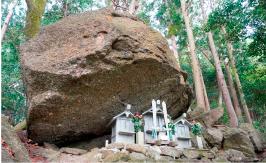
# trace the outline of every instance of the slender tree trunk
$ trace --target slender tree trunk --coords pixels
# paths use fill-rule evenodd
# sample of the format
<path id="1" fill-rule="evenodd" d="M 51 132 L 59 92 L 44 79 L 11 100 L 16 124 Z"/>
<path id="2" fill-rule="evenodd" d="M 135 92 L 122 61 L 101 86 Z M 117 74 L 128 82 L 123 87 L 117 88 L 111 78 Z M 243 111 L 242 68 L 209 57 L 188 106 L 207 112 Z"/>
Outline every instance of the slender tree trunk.
<path id="1" fill-rule="evenodd" d="M 237 96 L 233 81 L 230 69 L 229 64 L 227 60 L 227 57 L 224 61 L 225 67 L 227 74 L 228 79 L 231 93 L 233 101 L 233 103 L 235 110 L 237 118 L 242 120 L 242 115 L 241 110 L 238 99 L 237 100 Z"/>
<path id="2" fill-rule="evenodd" d="M 219 106 L 222 106 L 222 90 L 221 90 L 218 78 L 217 77 L 218 91 L 218 102 Z M 215 68 L 216 73 L 217 73 L 216 68 L 216 66 L 214 64 L 209 58 L 207 54 L 209 52 L 202 50 L 199 46 L 198 48 L 205 56 L 209 61 Z M 205 90 L 204 95 L 206 91 L 207 90 Z"/>
<path id="3" fill-rule="evenodd" d="M 222 106 L 223 101 L 222 90 L 220 85 L 218 81 L 218 105 L 221 106 Z"/>
<path id="4" fill-rule="evenodd" d="M 65 4 L 64 15 L 64 17 L 67 17 L 68 4 L 66 0 Z"/>
<path id="5" fill-rule="evenodd" d="M 205 109 L 206 111 L 210 111 L 210 106 L 207 94 L 206 89 L 203 78 L 201 68 L 199 67 L 200 74 L 200 78 L 203 90 L 205 102 Z"/>
<path id="6" fill-rule="evenodd" d="M 200 107 L 206 108 L 205 106 L 205 102 L 203 89 L 200 77 L 199 63 L 197 57 L 196 50 L 195 46 L 193 33 L 190 22 L 188 14 L 188 9 L 187 11 L 185 0 L 180 0 L 181 2 L 182 10 L 184 17 L 186 27 L 189 43 L 190 50 L 191 54 L 192 65 L 194 82 L 197 101 L 197 106 Z"/>
<path id="7" fill-rule="evenodd" d="M 239 78 L 236 67 L 235 68 L 235 64 L 232 52 L 231 45 L 230 41 L 226 39 L 226 43 L 228 51 L 231 64 L 235 78 L 238 90 L 240 97 L 241 104 L 242 104 L 246 119 L 247 119 L 247 123 L 252 124 L 252 120 L 251 120 L 247 105 L 246 104 L 245 98 L 244 97 L 244 93 L 243 93 L 241 84 Z M 226 32 L 224 26 L 222 26 L 222 30 L 225 38 L 226 38 Z"/>
<path id="8" fill-rule="evenodd" d="M 139 0 L 132 0 L 129 7 L 129 13 L 133 15 L 136 15 L 137 11 L 137 7 L 138 7 Z"/>
<path id="9" fill-rule="evenodd" d="M 219 59 L 218 55 L 215 48 L 214 42 L 211 31 L 206 34 L 208 34 L 209 44 L 213 57 L 216 67 L 217 76 L 221 86 L 223 94 L 226 107 L 227 108 L 230 119 L 230 124 L 231 126 L 235 126 L 238 125 L 238 121 L 231 101 L 229 92 L 226 84 L 222 70 Z M 204 0 L 200 0 L 201 6 L 204 21 L 205 25 L 207 22 L 207 18 L 205 12 L 203 1 Z"/>
<path id="10" fill-rule="evenodd" d="M 25 27 L 25 31 L 26 41 L 30 40 L 33 37 L 37 34 L 40 27 L 41 27 L 41 23 L 43 12 L 44 14 L 45 7 L 47 0 L 26 0 L 27 6 L 27 13 Z"/>
<path id="11" fill-rule="evenodd" d="M 175 39 L 175 37 L 173 34 L 171 37 L 172 50 L 175 57 L 177 61 L 178 65 L 178 67 L 176 68 L 180 69 L 180 65 L 179 58 L 178 54 L 177 47 Z M 169 17 L 170 17 L 169 5 L 168 4 L 167 0 L 165 0 L 165 6 L 167 7 L 166 10 Z M 172 24 L 169 19 L 168 26 L 171 27 L 172 25 Z"/>
<path id="12" fill-rule="evenodd" d="M 218 79 L 217 77 L 218 87 L 218 92 L 219 90 L 218 95 L 218 102 L 219 106 L 222 106 L 223 101 L 222 94 L 222 90 Z M 214 0 L 210 0 L 210 5 L 212 9 L 212 11 L 214 11 L 216 7 L 216 1 Z"/>
<path id="13" fill-rule="evenodd" d="M 9 12 L 6 18 L 3 26 L 1 32 L 1 42 L 2 42 L 4 37 L 9 24 L 10 20 L 13 15 L 14 9 L 18 2 L 18 0 L 15 0 L 12 5 L 12 7 Z"/>
<path id="14" fill-rule="evenodd" d="M 177 47 L 175 39 L 175 37 L 173 34 L 171 37 L 172 50 L 177 61 L 178 67 L 176 68 L 180 69 L 180 65 L 179 58 L 178 54 Z"/>

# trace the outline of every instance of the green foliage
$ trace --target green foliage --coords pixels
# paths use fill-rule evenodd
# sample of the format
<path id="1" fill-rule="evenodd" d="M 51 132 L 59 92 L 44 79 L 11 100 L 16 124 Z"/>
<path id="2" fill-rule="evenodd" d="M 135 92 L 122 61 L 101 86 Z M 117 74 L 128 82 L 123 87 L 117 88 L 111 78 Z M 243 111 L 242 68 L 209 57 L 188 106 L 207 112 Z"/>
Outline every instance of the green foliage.
<path id="1" fill-rule="evenodd" d="M 25 119 L 26 113 L 26 109 L 25 96 L 21 76 L 20 70 L 19 55 L 19 49 L 21 44 L 25 42 L 25 38 L 23 29 L 26 22 L 20 20 L 25 20 L 25 16 L 26 11 L 20 3 L 18 5 L 18 10 L 14 12 L 14 14 L 10 22 L 2 44 L 1 53 L 1 62 L 2 60 L 1 69 L 1 76 L 2 80 L 1 85 L 2 90 L 1 99 L 2 104 L 1 107 L 2 113 L 13 119 L 12 124 L 15 125 Z M 2 10 L 3 19 L 6 18 L 8 11 L 6 10 Z M 3 4 L 8 6 L 10 4 Z M 4 19 L 1 24 L 3 25 Z"/>
<path id="2" fill-rule="evenodd" d="M 223 103 L 223 105 L 224 113 L 222 117 L 222 118 L 219 119 L 217 123 L 220 124 L 228 126 L 230 126 L 230 120 L 228 112 L 224 105 Z"/>
<path id="3" fill-rule="evenodd" d="M 259 130 L 260 132 L 264 133 L 265 129 L 262 127 L 261 127 L 259 122 L 257 121 L 253 121 L 253 125 L 255 129 Z"/>
<path id="4" fill-rule="evenodd" d="M 266 26 L 265 28 L 266 20 L 266 12 L 260 3 L 253 1 L 241 0 L 232 2 L 230 1 L 224 1 L 224 3 L 218 7 L 215 11 L 210 14 L 208 22 L 205 28 L 206 31 L 212 30 L 218 28 L 222 26 L 226 26 L 227 37 L 230 41 L 234 42 L 246 40 L 248 38 L 253 41 L 248 46 L 247 51 L 250 56 L 259 56 L 261 61 L 265 61 L 266 57 L 265 58 L 266 46 Z"/>
<path id="5" fill-rule="evenodd" d="M 99 8 L 104 7 L 98 2 L 100 1 L 86 0 L 66 0 L 58 1 L 48 0 L 45 13 L 43 15 L 42 22 L 42 26 L 52 24 L 56 22 L 64 17 L 64 13 L 66 9 L 66 3 L 67 5 L 67 16 L 77 14 L 88 10 L 92 10 L 95 6 L 95 8 Z"/>

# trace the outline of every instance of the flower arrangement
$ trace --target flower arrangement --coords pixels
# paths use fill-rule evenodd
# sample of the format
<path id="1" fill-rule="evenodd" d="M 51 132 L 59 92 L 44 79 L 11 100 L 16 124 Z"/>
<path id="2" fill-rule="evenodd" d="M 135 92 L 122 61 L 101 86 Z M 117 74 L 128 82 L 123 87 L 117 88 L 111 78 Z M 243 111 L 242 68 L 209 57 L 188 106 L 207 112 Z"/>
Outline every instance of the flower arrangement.
<path id="1" fill-rule="evenodd" d="M 137 112 L 136 112 L 134 117 L 133 118 L 132 122 L 134 123 L 134 127 L 135 131 L 141 130 L 142 128 L 145 124 L 145 123 L 144 119 L 142 115 L 138 115 L 140 114 Z"/>
<path id="2" fill-rule="evenodd" d="M 175 128 L 174 130 L 175 126 L 173 123 L 173 120 L 171 120 L 171 117 L 168 117 L 169 121 L 168 126 L 169 130 L 170 128 L 172 132 L 175 133 Z M 164 123 L 163 127 L 166 128 L 166 126 Z M 165 124 L 165 120 L 164 118 L 164 122 Z"/>
<path id="3" fill-rule="evenodd" d="M 192 131 L 195 135 L 201 135 L 202 134 L 204 130 L 202 125 L 198 122 L 192 121 L 191 123 L 191 127 L 190 127 Z"/>

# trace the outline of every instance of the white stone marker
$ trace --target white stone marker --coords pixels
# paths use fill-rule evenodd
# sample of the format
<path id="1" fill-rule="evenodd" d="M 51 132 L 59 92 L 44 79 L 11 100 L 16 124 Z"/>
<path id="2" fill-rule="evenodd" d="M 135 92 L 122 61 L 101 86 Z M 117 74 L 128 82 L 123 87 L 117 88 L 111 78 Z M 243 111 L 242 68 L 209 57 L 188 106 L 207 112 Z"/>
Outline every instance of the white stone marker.
<path id="1" fill-rule="evenodd" d="M 163 100 L 162 104 L 164 116 L 166 129 L 165 127 L 165 129 L 167 133 L 167 139 L 169 142 L 169 134 L 168 121 L 167 113 L 166 106 L 165 102 Z"/>
<path id="2" fill-rule="evenodd" d="M 197 145 L 198 149 L 203 149 L 202 138 L 200 136 L 196 135 L 196 137 Z"/>
<path id="3" fill-rule="evenodd" d="M 143 145 L 144 145 L 144 133 L 140 131 L 139 130 L 136 134 L 136 144 Z"/>
<path id="4" fill-rule="evenodd" d="M 108 140 L 106 140 L 105 145 L 106 148 L 108 144 Z"/>

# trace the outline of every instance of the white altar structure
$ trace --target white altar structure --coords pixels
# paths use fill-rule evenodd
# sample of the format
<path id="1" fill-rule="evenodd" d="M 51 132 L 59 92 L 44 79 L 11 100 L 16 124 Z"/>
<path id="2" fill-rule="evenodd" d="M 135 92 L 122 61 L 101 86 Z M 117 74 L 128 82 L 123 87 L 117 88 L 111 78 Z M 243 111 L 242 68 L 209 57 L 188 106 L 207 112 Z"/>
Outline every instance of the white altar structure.
<path id="1" fill-rule="evenodd" d="M 145 121 L 144 130 L 144 141 L 145 143 L 147 139 L 153 139 L 152 135 L 152 131 L 154 126 L 153 109 L 152 106 L 149 110 L 145 111 L 142 115 L 143 116 Z M 160 108 L 160 100 L 157 100 L 156 103 L 156 123 L 158 126 L 156 131 L 158 137 L 159 132 L 165 131 L 163 130 L 164 120 L 164 114 L 162 110 Z"/>
<path id="2" fill-rule="evenodd" d="M 183 115 L 174 121 L 175 129 L 175 138 L 176 140 L 174 141 L 178 141 L 178 146 L 177 144 L 176 148 L 191 148 L 191 139 L 189 129 L 191 125 L 190 122 L 189 122 L 185 119 L 186 115 L 186 113 L 183 113 Z"/>
<path id="3" fill-rule="evenodd" d="M 134 125 L 132 122 L 132 120 L 134 116 L 135 115 L 130 112 L 131 105 L 127 105 L 127 107 L 124 112 L 123 112 L 116 116 L 111 120 L 107 126 L 108 127 L 112 127 L 111 143 L 116 143 L 114 142 L 120 143 L 131 144 L 135 144 L 135 138 Z"/>

